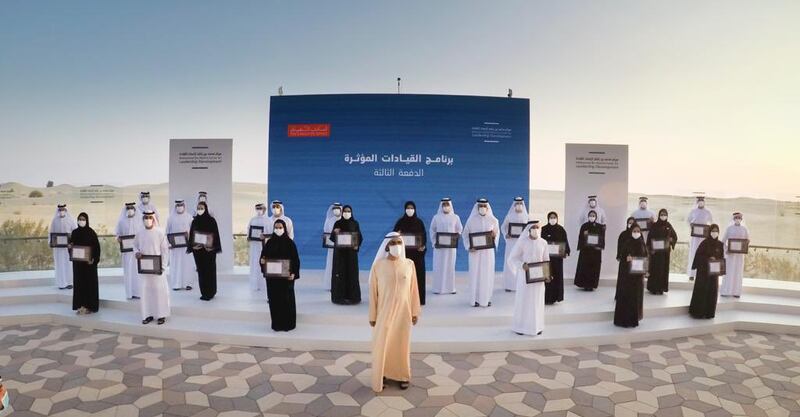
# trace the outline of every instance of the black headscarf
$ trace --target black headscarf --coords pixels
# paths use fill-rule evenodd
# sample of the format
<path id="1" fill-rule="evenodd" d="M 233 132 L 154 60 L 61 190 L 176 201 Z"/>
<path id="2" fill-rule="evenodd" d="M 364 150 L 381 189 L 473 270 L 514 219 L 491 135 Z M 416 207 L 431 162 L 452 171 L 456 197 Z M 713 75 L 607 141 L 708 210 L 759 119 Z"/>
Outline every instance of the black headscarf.
<path id="1" fill-rule="evenodd" d="M 290 270 L 295 275 L 295 279 L 299 279 L 300 262 L 298 253 L 295 242 L 288 236 L 288 230 L 286 224 L 283 220 L 279 219 L 273 223 L 273 228 L 279 224 L 283 226 L 284 230 L 283 235 L 279 236 L 273 233 L 271 237 L 265 244 L 261 253 L 261 258 L 272 259 L 286 259 L 290 260 Z"/>
<path id="2" fill-rule="evenodd" d="M 199 214 L 195 215 L 191 224 L 189 237 L 190 243 L 186 251 L 190 253 L 194 244 L 193 240 L 195 231 L 213 234 L 213 238 L 214 252 L 221 253 L 221 244 L 217 221 L 209 213 L 207 202 L 198 202 L 197 206 L 202 206 L 205 210 L 202 215 Z"/>
<path id="3" fill-rule="evenodd" d="M 420 218 L 417 215 L 416 204 L 412 201 L 407 201 L 404 206 L 404 210 L 410 207 L 414 208 L 414 215 L 409 216 L 404 212 L 402 216 L 397 221 L 394 227 L 394 231 L 398 232 L 402 231 L 402 233 L 423 235 L 423 242 L 425 242 L 425 229 L 424 224 Z"/>
<path id="4" fill-rule="evenodd" d="M 346 209 L 350 209 L 351 215 L 351 219 L 346 219 L 343 217 L 336 221 L 334 225 L 334 229 L 338 228 L 343 232 L 360 232 L 359 224 L 355 219 L 353 211 L 351 205 L 343 205 L 342 208 L 342 213 L 344 213 Z"/>

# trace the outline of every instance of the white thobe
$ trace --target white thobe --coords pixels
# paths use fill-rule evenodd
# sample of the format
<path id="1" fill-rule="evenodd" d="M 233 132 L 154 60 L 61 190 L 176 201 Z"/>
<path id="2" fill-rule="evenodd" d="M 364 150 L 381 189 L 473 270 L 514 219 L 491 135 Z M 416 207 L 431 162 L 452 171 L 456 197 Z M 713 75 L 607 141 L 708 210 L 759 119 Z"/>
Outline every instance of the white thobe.
<path id="1" fill-rule="evenodd" d="M 137 271 L 137 264 L 134 252 L 124 252 L 120 254 L 123 271 L 123 278 L 126 296 L 127 300 L 133 297 L 140 297 L 141 291 L 141 287 L 139 277 Z M 116 227 L 115 233 L 117 237 L 123 236 L 136 235 L 139 229 L 143 228 L 141 219 L 135 216 L 130 218 L 125 217 L 119 220 Z"/>
<path id="2" fill-rule="evenodd" d="M 477 303 L 482 306 L 487 306 L 491 299 L 493 291 L 495 278 L 495 248 L 472 251 L 469 252 L 469 269 L 471 306 Z M 495 247 L 497 246 L 500 235 L 499 224 L 496 218 L 493 217 L 477 215 L 469 219 L 464 227 L 462 234 L 463 243 L 466 249 L 469 250 L 469 233 L 475 233 L 493 231 L 495 232 Z"/>
<path id="3" fill-rule="evenodd" d="M 323 287 L 324 288 L 329 291 L 331 290 L 332 280 L 332 272 L 333 250 L 332 248 L 328 248 L 327 250 L 325 267 L 322 279 Z M 326 218 L 323 228 L 324 233 L 331 233 L 333 229 L 333 226 L 337 220 L 341 219 L 341 217 L 330 216 L 330 218 Z"/>
<path id="4" fill-rule="evenodd" d="M 195 263 L 193 255 L 187 252 L 185 247 L 169 248 L 169 283 L 171 288 L 176 289 L 181 289 L 188 286 L 197 287 L 198 277 Z M 178 233 L 184 233 L 188 234 L 193 218 L 186 211 L 182 214 L 173 213 L 169 218 L 167 222 L 167 234 Z"/>
<path id="5" fill-rule="evenodd" d="M 525 271 L 522 267 L 522 263 L 527 263 L 549 261 L 548 243 L 544 238 L 532 239 L 526 236 L 522 238 L 513 249 L 506 266 L 516 274 L 516 291 L 511 329 L 515 332 L 530 335 L 536 335 L 544 329 L 545 303 L 544 304 L 545 282 L 540 282 L 528 284 L 525 277 Z"/>
<path id="6" fill-rule="evenodd" d="M 640 208 L 636 210 L 630 215 L 635 219 L 650 219 L 653 224 L 657 220 L 654 212 L 648 209 L 642 209 Z M 642 230 L 642 234 L 645 241 L 646 241 L 648 236 L 649 230 Z"/>
<path id="7" fill-rule="evenodd" d="M 263 241 L 258 240 L 256 241 L 248 241 L 249 249 L 249 283 L 251 291 L 266 291 L 266 281 L 262 273 L 260 261 L 261 254 L 263 247 Z M 264 233 L 266 233 L 266 229 L 267 217 L 257 215 L 252 218 L 248 224 L 247 233 L 249 233 L 250 226 L 264 227 Z"/>
<path id="8" fill-rule="evenodd" d="M 728 239 L 749 239 L 749 230 L 744 226 L 731 225 L 726 230 L 722 240 L 725 252 L 726 275 L 723 277 L 722 284 L 720 288 L 720 295 L 727 296 L 740 296 L 742 291 L 742 284 L 745 256 L 744 254 L 734 254 L 728 253 Z"/>
<path id="9" fill-rule="evenodd" d="M 524 212 L 521 213 L 513 212 L 506 216 L 502 224 L 500 229 L 505 240 L 504 260 L 503 269 L 503 274 L 504 286 L 506 290 L 511 291 L 516 290 L 516 278 L 514 273 L 508 268 L 507 263 L 511 252 L 518 239 L 519 238 L 511 238 L 507 237 L 509 223 L 519 223 L 526 224 L 528 221 L 528 213 Z"/>
<path id="10" fill-rule="evenodd" d="M 687 221 L 688 225 L 695 224 L 711 225 L 713 221 L 711 212 L 707 209 L 694 208 L 687 217 Z M 691 237 L 690 235 L 687 269 L 687 275 L 692 278 L 694 278 L 697 271 L 692 269 L 693 261 L 698 247 L 705 238 L 701 237 Z"/>
<path id="11" fill-rule="evenodd" d="M 433 247 L 433 284 L 432 289 L 434 294 L 451 294 L 456 292 L 455 285 L 455 267 L 457 252 L 457 248 L 435 248 L 436 233 L 458 233 L 459 235 L 464 231 L 459 216 L 453 213 L 443 214 L 436 214 L 431 221 L 430 228 L 431 247 Z"/>
<path id="12" fill-rule="evenodd" d="M 69 252 L 68 248 L 53 248 L 55 278 L 58 288 L 64 288 L 73 284 L 73 275 L 72 264 L 69 258 Z M 78 227 L 75 221 L 68 214 L 63 218 L 56 216 L 51 223 L 49 233 L 70 233 Z"/>
<path id="13" fill-rule="evenodd" d="M 141 290 L 141 300 L 140 305 L 142 320 L 148 317 L 159 318 L 167 318 L 170 314 L 170 308 L 169 289 L 166 277 L 162 273 L 161 275 L 139 274 Z M 134 240 L 134 253 L 140 253 L 144 255 L 161 255 L 162 267 L 166 267 L 168 259 L 168 243 L 165 234 L 158 228 L 147 229 L 143 227 L 136 236 Z"/>

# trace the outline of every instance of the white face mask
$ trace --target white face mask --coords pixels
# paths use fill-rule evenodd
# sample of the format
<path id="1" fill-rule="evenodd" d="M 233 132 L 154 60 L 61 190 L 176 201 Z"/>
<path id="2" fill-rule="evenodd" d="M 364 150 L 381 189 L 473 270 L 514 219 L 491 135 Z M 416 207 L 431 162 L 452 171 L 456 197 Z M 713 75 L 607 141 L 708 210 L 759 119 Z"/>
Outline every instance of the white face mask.
<path id="1" fill-rule="evenodd" d="M 669 216 L 663 215 L 658 218 L 662 221 L 667 221 L 668 217 Z"/>
<path id="2" fill-rule="evenodd" d="M 397 257 L 399 257 L 401 253 L 401 245 L 390 245 L 389 248 L 389 252 L 392 256 Z"/>
<path id="3" fill-rule="evenodd" d="M 557 223 L 557 219 L 555 218 L 551 218 L 547 220 L 550 225 L 556 225 Z"/>
<path id="4" fill-rule="evenodd" d="M 645 209 L 647 208 L 647 203 L 640 203 L 639 205 L 640 209 L 644 210 Z"/>
<path id="5" fill-rule="evenodd" d="M 481 216 L 485 216 L 487 214 L 488 210 L 486 207 L 479 207 L 478 212 Z"/>
<path id="6" fill-rule="evenodd" d="M 333 212 L 334 216 L 339 217 L 341 216 L 341 210 L 339 209 L 334 209 Z"/>
<path id="7" fill-rule="evenodd" d="M 443 206 L 442 208 L 444 213 L 449 214 L 452 210 L 451 206 L 447 205 L 449 206 Z"/>
<path id="8" fill-rule="evenodd" d="M 143 197 L 141 200 L 142 204 L 146 204 L 145 205 L 149 203 L 150 202 L 150 198 L 148 197 Z"/>
<path id="9" fill-rule="evenodd" d="M 185 206 L 177 206 L 176 208 L 176 212 L 179 214 L 183 214 L 185 211 Z"/>
<path id="10" fill-rule="evenodd" d="M 738 226 L 741 225 L 742 221 L 742 219 L 737 219 L 739 218 L 735 219 L 734 220 L 734 224 Z"/>
<path id="11" fill-rule="evenodd" d="M 197 215 L 203 215 L 205 213 L 205 209 L 199 208 L 197 210 Z"/>
<path id="12" fill-rule="evenodd" d="M 256 212 L 257 216 L 263 216 L 265 214 L 265 210 L 261 209 L 257 209 Z"/>
<path id="13" fill-rule="evenodd" d="M 205 196 L 200 196 L 199 198 L 198 196 L 198 201 L 201 202 L 205 202 L 207 201 L 207 197 Z"/>
<path id="14" fill-rule="evenodd" d="M 590 222 L 594 222 L 596 221 L 596 217 L 594 216 L 589 216 L 588 219 Z"/>
<path id="15" fill-rule="evenodd" d="M 272 214 L 275 216 L 279 216 L 281 212 L 280 208 L 272 208 Z"/>
<path id="16" fill-rule="evenodd" d="M 635 239 L 639 239 L 641 237 L 641 233 L 639 232 L 634 232 L 633 231 L 632 236 Z"/>
<path id="17" fill-rule="evenodd" d="M 529 234 L 532 239 L 537 239 L 539 236 L 539 229 L 533 229 L 533 228 L 529 230 Z"/>
<path id="18" fill-rule="evenodd" d="M 127 212 L 126 213 L 127 217 L 133 217 L 135 214 L 135 210 L 129 209 L 125 211 Z"/>
<path id="19" fill-rule="evenodd" d="M 144 224 L 147 229 L 152 228 L 154 224 L 154 220 L 149 218 L 148 219 L 144 219 Z"/>
<path id="20" fill-rule="evenodd" d="M 719 234 L 718 232 L 711 232 L 710 234 L 711 238 L 716 239 L 718 238 Z"/>
<path id="21" fill-rule="evenodd" d="M 592 200 L 590 202 L 589 200 L 589 205 L 591 208 L 595 208 L 597 204 L 596 201 Z"/>
<path id="22" fill-rule="evenodd" d="M 517 204 L 516 206 L 515 204 L 515 210 L 517 213 L 521 213 L 523 210 L 523 209 L 522 205 Z"/>
<path id="23" fill-rule="evenodd" d="M 408 217 L 412 217 L 414 215 L 415 211 L 414 209 L 406 209 L 405 212 Z"/>
<path id="24" fill-rule="evenodd" d="M 352 217 L 352 213 L 350 212 L 344 212 L 343 214 L 343 218 L 346 219 L 350 219 Z"/>
<path id="25" fill-rule="evenodd" d="M 64 211 L 58 211 L 58 215 L 60 218 L 64 218 L 66 216 L 66 212 Z"/>
<path id="26" fill-rule="evenodd" d="M 282 228 L 276 228 L 275 230 L 274 228 L 274 233 L 278 236 L 282 236 L 284 234 L 285 230 Z"/>
<path id="27" fill-rule="evenodd" d="M 703 202 L 699 202 L 698 204 L 698 208 L 702 208 L 701 209 L 705 207 L 705 203 Z"/>
<path id="28" fill-rule="evenodd" d="M 85 227 L 86 225 L 86 221 L 82 220 L 78 220 L 77 223 L 79 227 Z"/>

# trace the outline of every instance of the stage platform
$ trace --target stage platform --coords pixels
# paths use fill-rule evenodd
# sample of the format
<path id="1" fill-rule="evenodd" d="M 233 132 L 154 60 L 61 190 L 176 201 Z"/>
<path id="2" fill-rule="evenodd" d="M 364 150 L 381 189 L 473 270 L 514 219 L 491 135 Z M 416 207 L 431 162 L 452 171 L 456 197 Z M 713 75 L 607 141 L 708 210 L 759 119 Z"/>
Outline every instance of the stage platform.
<path id="1" fill-rule="evenodd" d="M 673 338 L 721 331 L 744 330 L 800 334 L 800 283 L 746 279 L 742 299 L 720 298 L 716 318 L 711 320 L 694 320 L 687 313 L 693 284 L 683 275 L 672 275 L 670 292 L 662 296 L 645 294 L 644 317 L 637 329 L 617 328 L 612 323 L 614 307 L 614 280 L 601 280 L 601 287 L 593 292 L 584 292 L 574 287 L 569 279 L 565 284 L 565 302 L 546 307 L 546 328 L 542 335 L 534 337 L 517 335 L 510 330 L 514 293 L 505 292 L 501 286 L 501 274 L 497 276 L 492 308 L 477 308 L 469 306 L 465 273 L 457 273 L 458 295 L 435 295 L 428 291 L 427 304 L 412 335 L 412 351 L 417 352 L 474 352 L 523 350 L 545 348 L 566 348 L 585 345 L 615 344 Z M 219 273 L 217 298 L 209 302 L 199 301 L 199 291 L 171 291 L 172 315 L 164 325 L 141 325 L 138 301 L 125 299 L 120 268 L 100 270 L 100 313 L 78 317 L 71 309 L 71 291 L 55 289 L 53 271 L 16 272 L 0 274 L 0 325 L 27 323 L 45 323 L 66 324 L 92 329 L 203 342 L 309 350 L 369 351 L 371 330 L 368 324 L 367 271 L 362 272 L 362 305 L 341 306 L 330 303 L 330 293 L 322 288 L 320 270 L 303 270 L 296 285 L 298 322 L 297 329 L 289 333 L 271 331 L 269 324 L 269 313 L 265 293 L 250 293 L 245 268 L 236 268 L 231 274 Z"/>

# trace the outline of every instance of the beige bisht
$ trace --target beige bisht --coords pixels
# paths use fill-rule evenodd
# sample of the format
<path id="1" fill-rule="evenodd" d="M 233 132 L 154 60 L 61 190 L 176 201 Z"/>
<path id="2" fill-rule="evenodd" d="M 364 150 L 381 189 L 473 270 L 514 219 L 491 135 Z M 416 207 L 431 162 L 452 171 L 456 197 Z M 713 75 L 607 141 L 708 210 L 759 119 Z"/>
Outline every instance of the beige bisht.
<path id="1" fill-rule="evenodd" d="M 379 248 L 370 273 L 369 322 L 374 325 L 372 340 L 372 387 L 375 392 L 381 392 L 383 388 L 383 378 L 409 383 L 411 377 L 410 354 L 410 344 L 411 328 L 421 311 L 415 268 L 413 261 L 406 259 L 404 243 L 400 245 L 393 260 L 387 250 L 389 242 L 402 239 L 400 234 L 393 232 L 387 235 Z"/>

